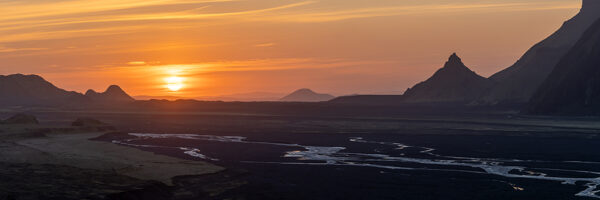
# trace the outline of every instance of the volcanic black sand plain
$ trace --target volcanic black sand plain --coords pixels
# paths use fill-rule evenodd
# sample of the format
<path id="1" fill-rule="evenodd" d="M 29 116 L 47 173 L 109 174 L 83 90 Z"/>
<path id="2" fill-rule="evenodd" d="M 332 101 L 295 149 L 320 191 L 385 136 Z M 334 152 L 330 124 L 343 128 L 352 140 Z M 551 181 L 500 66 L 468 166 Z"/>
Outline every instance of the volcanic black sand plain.
<path id="1" fill-rule="evenodd" d="M 595 118 L 568 118 L 532 117 L 506 113 L 483 114 L 403 115 L 328 115 L 316 117 L 309 115 L 215 112 L 130 112 L 37 110 L 28 112 L 38 117 L 42 126 L 66 124 L 79 117 L 94 118 L 114 126 L 116 131 L 97 133 L 55 133 L 10 140 L 24 148 L 40 150 L 43 154 L 62 158 L 74 151 L 93 162 L 101 161 L 92 166 L 84 166 L 77 157 L 73 158 L 79 164 L 69 164 L 69 158 L 59 162 L 18 161 L 6 160 L 4 165 L 27 165 L 27 168 L 15 167 L 25 177 L 39 165 L 52 165 L 43 169 L 58 171 L 76 167 L 81 175 L 90 178 L 73 178 L 79 181 L 105 182 L 99 185 L 85 184 L 89 191 L 100 190 L 99 199 L 120 195 L 132 195 L 138 198 L 149 195 L 155 199 L 528 199 L 597 199 L 597 186 L 600 182 L 600 125 Z M 94 146 L 110 146 L 117 154 L 94 154 L 84 149 L 107 148 Z M 174 169 L 152 166 L 156 160 L 178 163 Z M 135 170 L 106 170 L 106 167 L 120 169 L 112 165 L 133 165 L 143 163 Z M 120 181 L 99 179 L 94 177 L 109 177 Z M 127 185 L 112 186 L 116 181 Z M 108 171 L 114 176 L 101 176 Z M 116 161 L 114 157 L 127 157 Z M 125 159 L 132 163 L 119 163 Z M 54 171 L 52 176 L 62 176 Z M 10 196 L 15 192 L 3 192 Z"/>

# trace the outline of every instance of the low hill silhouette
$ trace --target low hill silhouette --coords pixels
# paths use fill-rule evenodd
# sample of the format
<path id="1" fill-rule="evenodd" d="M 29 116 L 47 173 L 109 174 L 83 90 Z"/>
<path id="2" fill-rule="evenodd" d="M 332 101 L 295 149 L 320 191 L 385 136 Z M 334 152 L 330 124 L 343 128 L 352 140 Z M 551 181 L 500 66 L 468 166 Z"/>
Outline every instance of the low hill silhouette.
<path id="1" fill-rule="evenodd" d="M 313 91 L 305 88 L 306 89 L 301 89 L 297 90 L 290 94 L 280 99 L 280 101 L 293 102 L 317 102 L 328 101 L 336 97 L 333 96 L 328 94 L 320 94 Z"/>

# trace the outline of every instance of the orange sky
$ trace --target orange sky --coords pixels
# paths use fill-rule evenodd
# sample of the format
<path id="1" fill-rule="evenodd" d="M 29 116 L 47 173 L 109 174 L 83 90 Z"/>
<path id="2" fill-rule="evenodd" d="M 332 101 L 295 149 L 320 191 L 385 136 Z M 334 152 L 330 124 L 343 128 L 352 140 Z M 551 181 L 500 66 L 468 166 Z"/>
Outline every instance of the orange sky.
<path id="1" fill-rule="evenodd" d="M 0 74 L 22 73 L 39 74 L 63 89 L 85 92 L 88 88 L 102 91 L 110 84 L 119 84 L 132 95 L 199 97 L 263 91 L 267 92 L 286 93 L 299 88 L 311 88 L 317 91 L 338 95 L 361 93 L 400 93 L 417 82 L 425 79 L 441 66 L 452 52 L 457 52 L 468 66 L 482 75 L 487 76 L 512 64 L 530 47 L 553 32 L 566 20 L 576 14 L 581 4 L 580 0 L 492 0 L 483 2 L 475 0 L 433 0 L 423 1 L 401 0 L 318 0 L 311 1 L 279 0 L 105 0 L 99 1 L 77 0 L 27 0 L 23 1 L 0 1 Z M 182 86 L 181 90 L 174 92 L 169 90 L 168 84 Z"/>

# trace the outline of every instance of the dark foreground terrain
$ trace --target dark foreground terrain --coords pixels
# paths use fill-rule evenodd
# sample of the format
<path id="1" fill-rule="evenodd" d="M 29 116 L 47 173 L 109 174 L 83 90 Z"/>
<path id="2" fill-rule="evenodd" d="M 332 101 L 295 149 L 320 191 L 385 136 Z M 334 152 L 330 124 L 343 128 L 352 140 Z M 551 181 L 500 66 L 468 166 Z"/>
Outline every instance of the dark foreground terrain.
<path id="1" fill-rule="evenodd" d="M 250 115 L 226 113 L 158 113 L 56 112 L 37 112 L 40 119 L 49 123 L 60 123 L 75 116 L 94 117 L 115 125 L 120 131 L 101 136 L 95 139 L 189 160 L 206 161 L 229 169 L 213 175 L 175 178 L 176 187 L 167 187 L 169 199 L 187 199 L 195 196 L 207 199 L 528 199 L 597 199 L 600 181 L 600 125 L 593 119 L 536 118 L 506 115 L 457 116 L 383 117 L 323 117 L 268 115 Z M 194 196 L 194 191 L 213 191 Z"/>

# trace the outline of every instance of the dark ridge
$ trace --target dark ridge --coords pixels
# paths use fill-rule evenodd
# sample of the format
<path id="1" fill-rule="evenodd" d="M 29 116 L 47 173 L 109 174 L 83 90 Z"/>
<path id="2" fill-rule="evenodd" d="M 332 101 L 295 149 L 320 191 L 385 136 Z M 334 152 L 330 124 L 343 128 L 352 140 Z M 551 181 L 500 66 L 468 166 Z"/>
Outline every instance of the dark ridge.
<path id="1" fill-rule="evenodd" d="M 477 101 L 480 104 L 486 104 L 491 105 L 505 103 L 527 103 L 539 87 L 553 70 L 563 56 L 569 51 L 582 35 L 596 20 L 600 19 L 600 1 L 596 0 L 584 0 L 582 6 L 581 11 L 575 16 L 566 22 L 554 33 L 531 48 L 513 65 L 489 77 L 496 83 L 489 91 Z"/>
<path id="2" fill-rule="evenodd" d="M 576 44 L 560 61 L 553 71 L 538 90 L 532 99 L 526 112 L 533 114 L 554 114 L 577 115 L 600 115 L 600 20 L 597 20 L 584 34 Z"/>
<path id="3" fill-rule="evenodd" d="M 15 74 L 4 76 L 0 75 L 0 105 L 9 106 L 60 106 L 69 105 L 75 103 L 84 103 L 89 100 L 82 94 L 75 92 L 70 92 L 59 88 L 37 75 L 31 75 Z"/>

